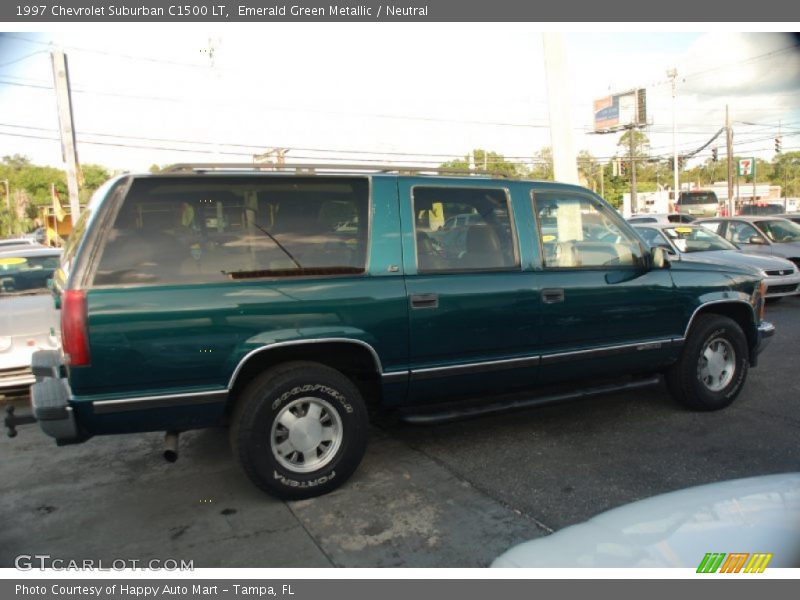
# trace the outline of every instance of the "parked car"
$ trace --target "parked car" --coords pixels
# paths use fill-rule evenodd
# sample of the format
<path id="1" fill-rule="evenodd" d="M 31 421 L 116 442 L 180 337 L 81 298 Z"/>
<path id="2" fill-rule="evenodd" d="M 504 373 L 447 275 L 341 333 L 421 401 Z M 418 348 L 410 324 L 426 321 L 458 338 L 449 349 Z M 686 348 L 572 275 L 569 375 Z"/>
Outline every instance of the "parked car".
<path id="1" fill-rule="evenodd" d="M 605 512 L 585 522 L 563 529 L 545 537 L 521 543 L 505 552 L 492 563 L 494 568 L 663 568 L 680 567 L 693 569 L 700 573 L 733 573 L 762 572 L 767 568 L 797 568 L 800 564 L 800 473 L 784 473 L 712 483 L 671 492 L 631 503 Z"/>
<path id="2" fill-rule="evenodd" d="M 675 208 L 678 212 L 688 214 L 697 217 L 710 217 L 718 215 L 719 205 L 718 198 L 713 190 L 697 190 L 695 191 L 686 191 L 680 192 Z"/>
<path id="3" fill-rule="evenodd" d="M 782 218 L 792 221 L 795 223 L 800 224 L 800 213 L 783 213 L 774 215 L 775 217 Z"/>
<path id="4" fill-rule="evenodd" d="M 734 245 L 712 231 L 699 225 L 637 225 L 636 229 L 651 247 L 661 246 L 674 255 L 680 256 L 681 260 L 691 260 L 708 262 L 714 264 L 752 267 L 758 269 L 767 285 L 766 298 L 773 299 L 800 293 L 800 272 L 792 261 L 776 257 L 743 253 Z"/>
<path id="5" fill-rule="evenodd" d="M 664 224 L 687 223 L 695 221 L 697 217 L 684 213 L 644 213 L 631 216 L 627 221 L 632 224 L 643 224 L 647 223 Z"/>
<path id="6" fill-rule="evenodd" d="M 778 215 L 784 211 L 784 208 L 782 204 L 762 203 L 744 203 L 741 207 L 739 214 L 743 216 L 756 215 Z"/>
<path id="7" fill-rule="evenodd" d="M 735 244 L 744 252 L 756 254 L 775 256 L 789 259 L 796 265 L 800 266 L 800 225 L 788 220 L 774 217 L 765 217 L 752 216 L 746 217 L 706 219 L 698 220 L 697 223 L 719 234 Z"/>
<path id="8" fill-rule="evenodd" d="M 4 249 L 10 249 L 15 247 L 24 246 L 37 246 L 39 245 L 35 238 L 8 238 L 4 239 L 0 239 L 0 252 Z"/>
<path id="9" fill-rule="evenodd" d="M 59 264 L 61 250 L 25 245 L 13 247 L 0 248 L 0 394 L 9 397 L 27 395 L 34 380 L 31 368 L 32 354 L 41 349 L 52 350 L 58 348 L 58 317 L 48 283 Z"/>
<path id="10" fill-rule="evenodd" d="M 34 354 L 33 412 L 43 430 L 63 445 L 106 434 L 165 430 L 166 457 L 176 458 L 178 432 L 229 422 L 233 455 L 256 485 L 283 498 L 308 498 L 337 488 L 355 471 L 366 450 L 368 408 L 395 411 L 408 422 L 429 423 L 657 384 L 664 373 L 675 400 L 700 412 L 721 409 L 735 400 L 775 327 L 763 320 L 765 286 L 759 273 L 751 268 L 666 260 L 663 249 L 650 250 L 618 213 L 595 193 L 577 186 L 481 176 L 441 176 L 420 171 L 365 168 L 361 172 L 285 167 L 265 173 L 252 165 L 179 165 L 156 174 L 124 175 L 100 187 L 74 227 L 54 282 L 62 307 L 63 351 Z M 434 245 L 423 226 L 433 209 L 444 214 L 480 214 L 482 222 L 468 225 L 462 250 L 444 236 Z M 352 227 L 337 228 L 345 214 Z"/>

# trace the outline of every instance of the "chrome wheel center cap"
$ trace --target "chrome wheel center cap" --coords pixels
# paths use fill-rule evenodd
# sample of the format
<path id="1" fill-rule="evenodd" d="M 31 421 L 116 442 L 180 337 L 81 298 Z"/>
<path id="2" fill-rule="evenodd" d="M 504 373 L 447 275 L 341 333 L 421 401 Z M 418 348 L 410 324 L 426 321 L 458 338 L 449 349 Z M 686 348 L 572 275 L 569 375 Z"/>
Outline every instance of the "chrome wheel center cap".
<path id="1" fill-rule="evenodd" d="M 309 452 L 319 446 L 322 441 L 322 426 L 318 419 L 307 417 L 302 417 L 293 424 L 289 432 L 289 440 L 293 448 L 302 453 Z"/>

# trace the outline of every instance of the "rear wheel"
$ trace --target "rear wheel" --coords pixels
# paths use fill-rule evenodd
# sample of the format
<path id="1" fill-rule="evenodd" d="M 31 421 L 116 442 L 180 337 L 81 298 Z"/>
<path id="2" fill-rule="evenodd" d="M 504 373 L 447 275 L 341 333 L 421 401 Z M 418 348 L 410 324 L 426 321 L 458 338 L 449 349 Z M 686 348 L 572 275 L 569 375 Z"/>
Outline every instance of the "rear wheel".
<path id="1" fill-rule="evenodd" d="M 673 397 L 683 405 L 695 410 L 708 411 L 721 409 L 732 403 L 740 392 L 744 384 L 749 366 L 747 341 L 741 327 L 730 318 L 714 314 L 698 315 L 686 341 L 681 357 L 677 363 L 670 368 L 666 375 L 668 386 Z"/>
<path id="2" fill-rule="evenodd" d="M 365 454 L 367 434 L 367 412 L 359 391 L 347 377 L 335 370 L 317 363 L 305 362 L 292 362 L 270 369 L 251 382 L 241 395 L 232 418 L 231 441 L 234 454 L 251 480 L 261 488 L 283 499 L 302 499 L 324 494 L 340 486 L 356 469 Z"/>

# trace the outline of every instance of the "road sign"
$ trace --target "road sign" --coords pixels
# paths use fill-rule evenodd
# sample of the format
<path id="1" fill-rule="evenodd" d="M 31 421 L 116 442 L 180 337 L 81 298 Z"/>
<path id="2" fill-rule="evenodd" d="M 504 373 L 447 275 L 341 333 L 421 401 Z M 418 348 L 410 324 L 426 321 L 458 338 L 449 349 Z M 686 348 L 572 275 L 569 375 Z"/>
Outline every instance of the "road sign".
<path id="1" fill-rule="evenodd" d="M 747 158 L 743 159 L 739 159 L 738 164 L 738 176 L 746 176 L 755 175 L 755 170 L 756 166 L 754 158 Z"/>

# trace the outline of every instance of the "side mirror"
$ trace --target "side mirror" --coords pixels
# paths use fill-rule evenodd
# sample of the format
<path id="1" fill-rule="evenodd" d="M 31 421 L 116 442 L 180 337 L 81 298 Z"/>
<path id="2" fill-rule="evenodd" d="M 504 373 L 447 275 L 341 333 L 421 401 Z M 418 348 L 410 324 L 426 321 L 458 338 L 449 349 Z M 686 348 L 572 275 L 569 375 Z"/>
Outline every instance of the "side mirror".
<path id="1" fill-rule="evenodd" d="M 669 258 L 667 250 L 661 246 L 657 246 L 652 249 L 652 264 L 654 269 L 663 269 L 669 267 Z"/>
<path id="2" fill-rule="evenodd" d="M 765 245 L 767 244 L 766 240 L 763 237 L 756 235 L 749 237 L 748 243 L 750 244 L 759 245 Z"/>

